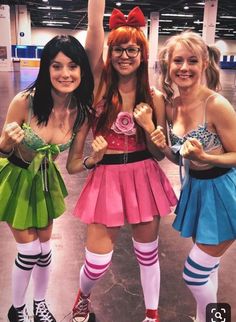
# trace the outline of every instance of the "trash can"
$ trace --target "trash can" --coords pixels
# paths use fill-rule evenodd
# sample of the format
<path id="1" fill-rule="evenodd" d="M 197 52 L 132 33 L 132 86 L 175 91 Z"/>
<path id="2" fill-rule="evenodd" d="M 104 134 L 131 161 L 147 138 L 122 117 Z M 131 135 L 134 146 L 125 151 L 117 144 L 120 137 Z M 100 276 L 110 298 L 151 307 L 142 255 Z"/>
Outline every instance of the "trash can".
<path id="1" fill-rule="evenodd" d="M 13 71 L 15 72 L 19 72 L 20 70 L 20 59 L 18 58 L 13 58 L 12 62 L 13 60 Z"/>

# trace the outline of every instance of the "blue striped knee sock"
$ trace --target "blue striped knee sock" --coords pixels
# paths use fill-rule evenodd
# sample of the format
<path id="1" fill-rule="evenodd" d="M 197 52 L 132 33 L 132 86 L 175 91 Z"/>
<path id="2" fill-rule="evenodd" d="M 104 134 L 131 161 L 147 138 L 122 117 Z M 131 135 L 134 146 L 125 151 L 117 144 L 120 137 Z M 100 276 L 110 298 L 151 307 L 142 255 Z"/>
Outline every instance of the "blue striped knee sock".
<path id="1" fill-rule="evenodd" d="M 205 322 L 206 320 L 205 313 L 207 304 L 217 302 L 217 285 L 214 274 L 216 274 L 218 269 L 220 257 L 215 257 L 211 256 L 204 252 L 195 244 L 190 252 L 185 264 L 183 275 L 184 280 L 186 284 L 192 293 L 196 301 L 197 305 L 197 322 Z"/>

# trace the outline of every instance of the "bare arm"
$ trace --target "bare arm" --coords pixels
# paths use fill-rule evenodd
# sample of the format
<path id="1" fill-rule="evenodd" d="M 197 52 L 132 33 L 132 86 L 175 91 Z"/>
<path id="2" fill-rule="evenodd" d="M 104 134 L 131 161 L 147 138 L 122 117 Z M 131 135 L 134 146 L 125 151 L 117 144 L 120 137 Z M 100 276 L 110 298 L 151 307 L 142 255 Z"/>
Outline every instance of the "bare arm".
<path id="1" fill-rule="evenodd" d="M 150 106 L 144 103 L 140 103 L 134 110 L 134 116 L 137 122 L 145 131 L 147 142 L 148 148 L 149 150 L 157 160 L 161 160 L 164 158 L 164 154 L 160 150 L 158 145 L 157 145 L 151 140 L 150 135 L 155 129 L 155 124 L 154 124 L 152 115 L 155 113 L 155 116 L 157 123 L 158 128 L 162 129 L 164 136 L 166 132 L 165 109 L 165 105 L 162 93 L 156 90 L 153 93 L 154 111 L 152 110 Z M 164 146 L 159 145 L 163 148 L 165 145 L 165 138 L 163 141 Z"/>
<path id="2" fill-rule="evenodd" d="M 211 120 L 216 129 L 216 131 L 220 138 L 225 152 L 220 154 L 213 154 L 210 150 L 208 154 L 208 152 L 204 151 L 201 145 L 196 139 L 192 139 L 186 142 L 183 153 L 184 153 L 184 157 L 213 165 L 213 166 L 228 167 L 235 167 L 236 165 L 236 113 L 231 105 L 225 98 L 221 96 L 217 96 L 214 100 L 211 105 L 209 103 L 208 113 Z"/>
<path id="3" fill-rule="evenodd" d="M 103 19 L 105 8 L 105 0 L 88 0 L 88 26 L 85 47 L 86 51 L 88 55 L 91 68 L 94 76 L 95 82 L 95 89 L 98 84 L 104 66 L 103 59 L 104 38 Z"/>
<path id="4" fill-rule="evenodd" d="M 73 141 L 73 143 L 69 151 L 66 166 L 68 173 L 73 174 L 80 172 L 83 170 L 83 154 L 85 142 L 87 136 L 89 131 L 89 125 L 86 123 L 82 125 L 82 126 L 76 135 L 76 136 Z"/>
<path id="5" fill-rule="evenodd" d="M 14 98 L 10 104 L 9 107 L 6 118 L 0 138 L 0 151 L 7 154 L 18 144 L 22 141 L 24 136 L 24 132 L 21 128 L 22 123 L 23 123 L 27 116 L 28 110 L 28 99 L 19 92 Z"/>
<path id="6" fill-rule="evenodd" d="M 167 126 L 167 119 L 165 101 L 162 93 L 156 89 L 152 87 L 152 95 L 155 108 L 155 113 L 157 121 L 157 127 L 150 134 L 150 138 L 154 145 L 158 148 L 161 153 L 165 156 L 172 162 L 176 164 L 179 164 L 179 154 L 175 154 L 168 145 Z"/>
<path id="7" fill-rule="evenodd" d="M 68 155 L 67 164 L 66 166 L 68 173 L 73 174 L 80 172 L 84 170 L 85 170 L 83 160 L 84 160 L 83 156 L 84 146 L 87 135 L 89 131 L 89 127 L 88 124 L 84 124 L 79 131 L 76 136 L 74 140 L 71 148 Z M 86 166 L 89 170 L 89 168 L 93 168 L 103 157 L 103 156 L 106 151 L 107 147 L 107 143 L 103 137 L 102 136 L 98 136 L 93 140 L 92 145 L 92 151 L 91 155 L 86 158 Z"/>

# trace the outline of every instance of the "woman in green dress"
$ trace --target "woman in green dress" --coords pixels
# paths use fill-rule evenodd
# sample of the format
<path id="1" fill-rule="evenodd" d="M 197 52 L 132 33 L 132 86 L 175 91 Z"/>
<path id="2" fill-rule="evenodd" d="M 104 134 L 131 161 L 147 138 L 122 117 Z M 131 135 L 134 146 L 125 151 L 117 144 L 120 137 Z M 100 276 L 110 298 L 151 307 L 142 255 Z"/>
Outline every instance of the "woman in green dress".
<path id="1" fill-rule="evenodd" d="M 93 86 L 93 79 L 87 57 L 83 47 L 75 37 L 62 35 L 55 37 L 46 44 L 42 53 L 39 72 L 35 82 L 25 90 L 16 95 L 10 104 L 0 139 L 0 220 L 7 223 L 15 239 L 18 253 L 13 267 L 12 278 L 12 305 L 8 313 L 9 322 L 30 322 L 25 303 L 25 297 L 31 275 L 35 283 L 34 292 L 34 322 L 56 322 L 55 318 L 48 309 L 45 300 L 46 291 L 48 284 L 51 259 L 51 250 L 50 241 L 53 225 L 53 219 L 63 214 L 65 210 L 64 198 L 68 194 L 59 170 L 54 162 L 59 153 L 69 148 L 79 128 L 90 121 Z"/>

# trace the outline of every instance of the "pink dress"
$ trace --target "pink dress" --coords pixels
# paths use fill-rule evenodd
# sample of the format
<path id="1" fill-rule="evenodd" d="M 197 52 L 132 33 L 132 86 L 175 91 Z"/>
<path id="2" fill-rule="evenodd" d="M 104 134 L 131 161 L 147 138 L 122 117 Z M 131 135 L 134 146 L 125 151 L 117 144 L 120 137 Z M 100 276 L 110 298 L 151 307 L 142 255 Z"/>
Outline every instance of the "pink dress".
<path id="1" fill-rule="evenodd" d="M 156 160 L 150 157 L 150 158 L 135 162 L 115 164 L 99 164 L 89 173 L 84 186 L 81 192 L 74 211 L 74 215 L 80 218 L 82 222 L 89 224 L 92 223 L 98 223 L 103 224 L 108 227 L 116 227 L 124 225 L 125 223 L 134 224 L 152 221 L 154 216 L 165 216 L 172 212 L 171 207 L 176 205 L 177 199 L 169 181 Z M 138 143 L 136 137 L 136 128 L 132 115 L 126 112 L 120 112 L 117 117 L 109 132 L 105 137 L 108 143 L 108 149 L 121 151 L 124 150 L 124 153 L 135 153 L 135 151 L 141 151 L 146 150 L 145 142 Z M 104 104 L 103 100 L 100 104 Z"/>

